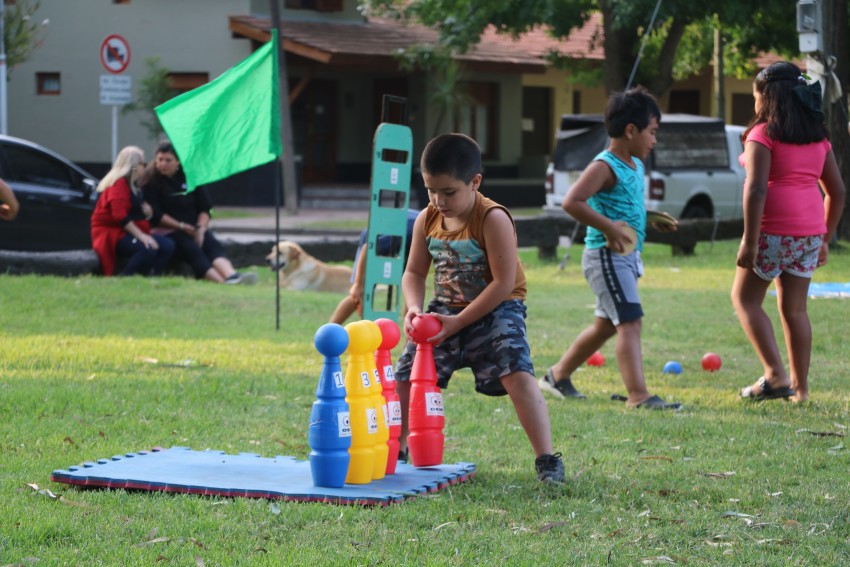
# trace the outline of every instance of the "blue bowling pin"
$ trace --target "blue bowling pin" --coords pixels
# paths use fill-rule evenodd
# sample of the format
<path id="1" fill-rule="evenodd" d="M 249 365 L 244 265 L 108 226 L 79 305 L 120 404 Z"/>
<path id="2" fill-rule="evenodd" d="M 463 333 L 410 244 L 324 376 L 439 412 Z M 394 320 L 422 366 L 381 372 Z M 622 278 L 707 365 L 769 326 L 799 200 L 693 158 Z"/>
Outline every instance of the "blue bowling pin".
<path id="1" fill-rule="evenodd" d="M 314 486 L 320 487 L 339 488 L 344 486 L 350 459 L 349 450 L 352 440 L 349 407 L 345 399 L 346 393 L 344 378 L 340 363 L 340 356 L 348 346 L 349 338 L 344 328 L 337 324 L 325 324 L 317 330 L 314 339 L 315 349 L 324 356 L 324 362 L 316 393 L 317 399 L 313 404 L 311 414 L 308 441 L 311 450 L 309 458 Z"/>

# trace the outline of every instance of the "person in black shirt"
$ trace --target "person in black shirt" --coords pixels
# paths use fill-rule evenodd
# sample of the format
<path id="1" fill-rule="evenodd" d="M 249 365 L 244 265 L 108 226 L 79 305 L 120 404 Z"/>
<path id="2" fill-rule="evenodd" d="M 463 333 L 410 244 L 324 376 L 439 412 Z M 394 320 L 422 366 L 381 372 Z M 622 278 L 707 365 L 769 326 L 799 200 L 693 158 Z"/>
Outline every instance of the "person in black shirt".
<path id="1" fill-rule="evenodd" d="M 231 284 L 253 284 L 256 280 L 256 274 L 248 272 L 239 274 L 226 257 L 222 246 L 209 229 L 212 205 L 206 187 L 200 186 L 191 192 L 187 191 L 186 178 L 171 142 L 163 142 L 157 147 L 154 165 L 149 168 L 142 182 L 145 199 L 153 209 L 152 223 L 158 232 L 166 234 L 175 242 L 177 255 L 190 265 L 196 278 Z"/>

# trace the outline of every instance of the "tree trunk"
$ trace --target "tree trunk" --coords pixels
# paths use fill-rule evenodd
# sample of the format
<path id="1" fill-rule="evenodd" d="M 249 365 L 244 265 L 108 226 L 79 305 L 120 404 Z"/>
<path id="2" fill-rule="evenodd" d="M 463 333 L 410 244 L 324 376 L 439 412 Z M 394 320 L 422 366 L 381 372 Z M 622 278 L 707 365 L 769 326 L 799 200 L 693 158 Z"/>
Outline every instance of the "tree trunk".
<path id="1" fill-rule="evenodd" d="M 673 81 L 672 74 L 677 50 L 685 30 L 686 23 L 678 18 L 674 18 L 666 36 L 659 59 L 659 67 L 651 82 L 648 86 L 651 92 L 657 97 L 663 96 L 671 88 Z"/>
<path id="2" fill-rule="evenodd" d="M 298 209 L 298 200 L 296 168 L 291 112 L 289 97 L 289 84 L 286 60 L 286 51 L 282 48 L 278 54 L 279 60 L 280 104 L 282 145 L 283 183 L 284 206 L 287 212 L 297 215 Z M 276 28 L 281 46 L 283 45 L 283 38 L 281 34 L 280 8 L 278 0 L 270 0 L 270 17 L 272 27 Z M 279 188 L 275 189 L 279 194 Z"/>
<path id="3" fill-rule="evenodd" d="M 604 84 L 608 94 L 623 90 L 626 84 L 634 57 L 636 53 L 635 48 L 636 42 L 633 30 L 614 27 L 614 3 L 609 0 L 600 0 L 599 4 L 601 9 L 603 20 L 604 45 L 605 59 L 603 66 Z"/>

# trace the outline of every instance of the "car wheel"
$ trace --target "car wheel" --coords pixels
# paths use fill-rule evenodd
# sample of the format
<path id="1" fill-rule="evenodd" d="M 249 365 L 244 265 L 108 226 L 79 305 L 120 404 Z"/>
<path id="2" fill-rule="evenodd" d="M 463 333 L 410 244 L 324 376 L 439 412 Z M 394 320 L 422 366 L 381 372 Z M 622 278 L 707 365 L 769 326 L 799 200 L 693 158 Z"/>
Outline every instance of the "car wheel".
<path id="1" fill-rule="evenodd" d="M 709 213 L 702 205 L 696 204 L 689 204 L 684 210 L 680 218 L 687 219 L 692 219 L 711 218 Z"/>

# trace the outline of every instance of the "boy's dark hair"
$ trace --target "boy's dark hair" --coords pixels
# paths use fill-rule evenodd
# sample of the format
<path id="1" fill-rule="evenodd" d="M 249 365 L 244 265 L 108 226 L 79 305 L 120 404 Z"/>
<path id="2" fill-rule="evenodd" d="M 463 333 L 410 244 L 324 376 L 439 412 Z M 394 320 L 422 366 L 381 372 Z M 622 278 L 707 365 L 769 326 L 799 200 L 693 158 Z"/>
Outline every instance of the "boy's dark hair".
<path id="1" fill-rule="evenodd" d="M 623 137 L 627 124 L 633 124 L 641 131 L 647 127 L 653 117 L 660 123 L 661 119 L 661 112 L 656 99 L 645 87 L 638 86 L 623 92 L 615 92 L 609 98 L 605 110 L 604 116 L 607 133 L 612 138 Z"/>
<path id="2" fill-rule="evenodd" d="M 797 65 L 784 61 L 778 61 L 759 72 L 754 81 L 754 88 L 762 95 L 762 104 L 760 110 L 751 120 L 744 134 L 744 140 L 756 124 L 764 123 L 767 136 L 773 139 L 792 144 L 806 144 L 828 139 L 828 131 L 823 121 L 824 116 L 821 109 L 820 90 L 815 94 L 806 92 L 811 90 Z M 803 99 L 795 91 L 810 95 Z"/>
<path id="3" fill-rule="evenodd" d="M 448 175 L 469 184 L 475 175 L 482 172 L 481 157 L 481 150 L 475 140 L 463 134 L 455 133 L 451 133 L 438 136 L 429 141 L 422 153 L 420 164 L 422 171 L 432 175 Z"/>

